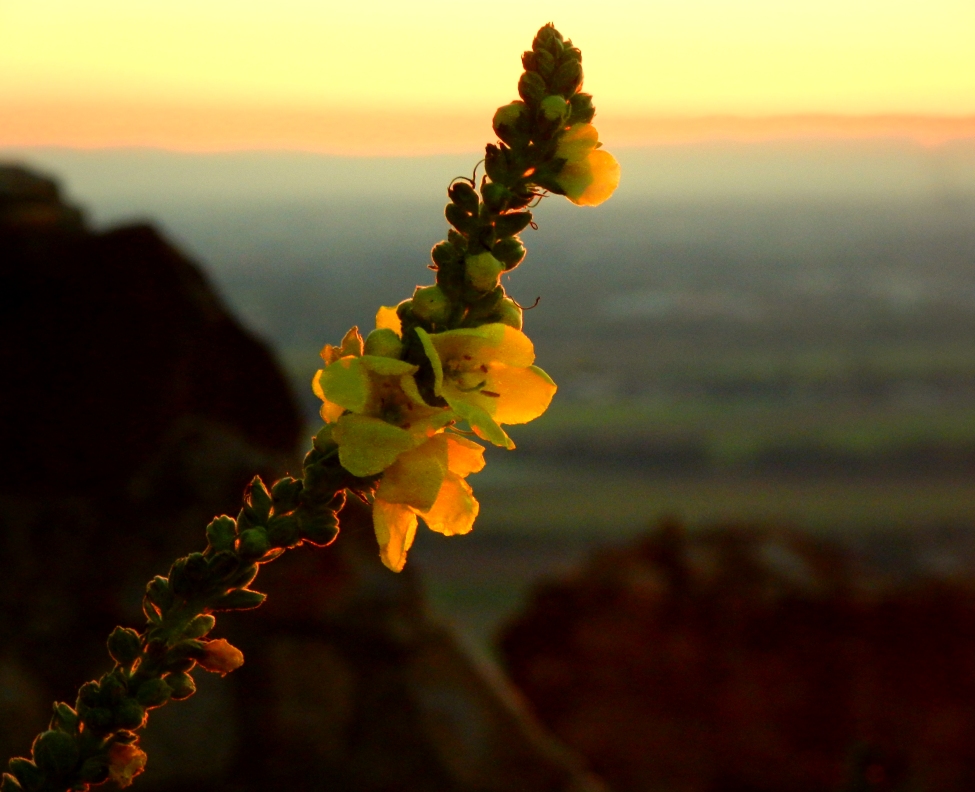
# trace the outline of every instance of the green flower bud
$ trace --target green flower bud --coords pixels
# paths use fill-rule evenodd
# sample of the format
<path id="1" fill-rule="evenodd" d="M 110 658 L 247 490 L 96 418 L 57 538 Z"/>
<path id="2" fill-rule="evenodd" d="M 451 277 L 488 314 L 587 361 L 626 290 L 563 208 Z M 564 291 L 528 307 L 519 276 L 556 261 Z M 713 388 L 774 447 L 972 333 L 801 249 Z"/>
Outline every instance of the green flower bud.
<path id="1" fill-rule="evenodd" d="M 534 70 L 539 72 L 545 78 L 551 77 L 555 67 L 555 58 L 548 50 L 541 50 L 534 53 Z"/>
<path id="2" fill-rule="evenodd" d="M 510 270 L 514 268 L 524 260 L 526 253 L 525 247 L 517 236 L 510 236 L 499 240 L 492 248 L 492 253 L 504 266 L 505 270 Z"/>
<path id="3" fill-rule="evenodd" d="M 556 94 L 545 97 L 542 101 L 540 107 L 542 112 L 547 120 L 552 121 L 562 121 L 567 117 L 570 108 L 569 104 L 563 96 Z"/>
<path id="4" fill-rule="evenodd" d="M 160 576 L 156 576 L 147 584 L 146 595 L 151 602 L 164 609 L 170 607 L 173 603 L 174 598 L 170 587 L 170 583 L 167 578 Z"/>
<path id="5" fill-rule="evenodd" d="M 490 291 L 498 286 L 500 275 L 504 270 L 503 265 L 489 252 L 484 252 L 476 255 L 467 257 L 465 266 L 468 282 L 476 289 L 480 291 Z"/>
<path id="6" fill-rule="evenodd" d="M 451 309 L 450 301 L 441 289 L 437 286 L 418 287 L 415 291 L 412 300 L 412 312 L 419 318 L 434 323 L 444 323 L 449 317 Z"/>
<path id="7" fill-rule="evenodd" d="M 491 212 L 497 213 L 503 211 L 507 206 L 508 201 L 515 195 L 504 185 L 493 182 L 486 182 L 481 189 L 483 198 L 486 205 Z"/>
<path id="8" fill-rule="evenodd" d="M 523 325 L 523 310 L 510 298 L 504 298 L 497 310 L 497 321 L 521 331 Z"/>
<path id="9" fill-rule="evenodd" d="M 184 568 L 184 572 L 189 580 L 198 583 L 204 580 L 207 576 L 209 570 L 209 566 L 205 557 L 200 553 L 196 552 L 189 554 L 186 558 L 186 563 Z"/>
<path id="10" fill-rule="evenodd" d="M 136 729 L 141 728 L 145 720 L 145 709 L 134 699 L 130 698 L 126 698 L 119 706 L 116 712 L 115 722 L 117 726 L 127 729 Z"/>
<path id="11" fill-rule="evenodd" d="M 525 229 L 532 222 L 532 213 L 529 211 L 513 212 L 499 216 L 495 221 L 495 232 L 498 239 L 516 235 Z"/>
<path id="12" fill-rule="evenodd" d="M 592 102 L 592 95 L 580 92 L 573 95 L 570 100 L 571 110 L 567 123 L 572 124 L 587 124 L 592 121 L 595 113 L 595 109 Z"/>
<path id="13" fill-rule="evenodd" d="M 449 242 L 443 241 L 434 246 L 431 251 L 431 257 L 434 263 L 439 267 L 448 266 L 458 260 L 458 255 L 459 251 Z"/>
<path id="14" fill-rule="evenodd" d="M 245 497 L 258 516 L 258 521 L 262 522 L 266 521 L 269 515 L 272 504 L 271 497 L 259 475 L 255 476 L 249 484 L 245 493 Z"/>
<path id="15" fill-rule="evenodd" d="M 450 203 L 445 206 L 444 214 L 447 221 L 463 234 L 471 234 L 476 228 L 476 218 L 454 203 Z"/>
<path id="16" fill-rule="evenodd" d="M 236 536 L 236 524 L 232 517 L 224 515 L 216 518 L 206 527 L 206 536 L 210 546 L 215 552 L 224 551 L 232 549 Z"/>
<path id="17" fill-rule="evenodd" d="M 56 702 L 53 707 L 54 710 L 51 722 L 51 728 L 56 728 L 70 733 L 76 731 L 79 723 L 79 718 L 77 712 L 66 703 L 62 702 Z"/>
<path id="18" fill-rule="evenodd" d="M 181 700 L 192 696 L 196 691 L 196 686 L 194 680 L 189 674 L 182 672 L 175 672 L 169 674 L 165 677 L 165 681 L 171 690 L 171 698 L 174 700 Z"/>
<path id="19" fill-rule="evenodd" d="M 136 698 L 139 704 L 147 708 L 151 708 L 160 706 L 166 703 L 172 694 L 169 686 L 163 679 L 153 678 L 142 683 L 139 688 L 136 694 Z"/>
<path id="20" fill-rule="evenodd" d="M 324 508 L 301 514 L 299 523 L 302 539 L 310 544 L 317 546 L 327 546 L 338 536 L 339 528 L 336 512 L 328 508 Z"/>
<path id="21" fill-rule="evenodd" d="M 533 104 L 537 104 L 545 97 L 547 93 L 545 81 L 538 73 L 530 71 L 524 72 L 519 80 L 518 89 L 519 94 L 526 103 Z"/>
<path id="22" fill-rule="evenodd" d="M 23 788 L 20 783 L 14 776 L 4 773 L 0 778 L 0 792 L 22 792 Z"/>
<path id="23" fill-rule="evenodd" d="M 270 542 L 273 547 L 283 547 L 290 548 L 295 546 L 300 540 L 298 524 L 297 518 L 293 515 L 275 515 L 270 519 L 268 527 L 268 537 Z"/>
<path id="24" fill-rule="evenodd" d="M 33 790 L 40 789 L 45 780 L 43 772 L 33 762 L 21 757 L 17 757 L 10 760 L 8 767 L 11 773 L 25 790 Z"/>
<path id="25" fill-rule="evenodd" d="M 107 644 L 110 655 L 121 666 L 128 666 L 138 657 L 141 650 L 141 639 L 139 633 L 132 629 L 116 627 L 109 636 Z"/>
<path id="26" fill-rule="evenodd" d="M 289 477 L 284 477 L 276 482 L 272 488 L 272 497 L 275 513 L 280 514 L 291 511 L 298 506 L 298 497 L 302 489 L 302 484 L 300 480 Z"/>
<path id="27" fill-rule="evenodd" d="M 270 549 L 270 545 L 267 536 L 266 530 L 262 527 L 255 527 L 244 531 L 240 536 L 238 544 L 238 551 L 240 555 L 246 558 L 258 558 L 262 556 Z"/>
<path id="28" fill-rule="evenodd" d="M 554 74 L 551 81 L 554 90 L 565 95 L 571 95 L 578 91 L 582 84 L 583 78 L 583 71 L 581 65 L 578 61 L 570 59 L 563 61 Z"/>
<path id="29" fill-rule="evenodd" d="M 32 747 L 33 760 L 40 769 L 50 776 L 59 777 L 65 776 L 73 770 L 80 757 L 79 747 L 74 737 L 61 731 L 51 730 L 42 733 L 35 740 Z"/>
<path id="30" fill-rule="evenodd" d="M 469 214 L 477 214 L 479 207 L 479 199 L 477 194 L 473 187 L 468 183 L 464 181 L 457 181 L 448 188 L 448 196 L 452 202 Z"/>
<path id="31" fill-rule="evenodd" d="M 521 101 L 516 101 L 499 108 L 494 115 L 492 125 L 496 135 L 502 140 L 508 143 L 512 142 L 518 137 L 515 133 L 526 109 L 525 103 Z"/>
<path id="32" fill-rule="evenodd" d="M 393 330 L 386 328 L 372 330 L 366 338 L 364 348 L 364 354 L 399 359 L 403 350 L 403 342 Z"/>

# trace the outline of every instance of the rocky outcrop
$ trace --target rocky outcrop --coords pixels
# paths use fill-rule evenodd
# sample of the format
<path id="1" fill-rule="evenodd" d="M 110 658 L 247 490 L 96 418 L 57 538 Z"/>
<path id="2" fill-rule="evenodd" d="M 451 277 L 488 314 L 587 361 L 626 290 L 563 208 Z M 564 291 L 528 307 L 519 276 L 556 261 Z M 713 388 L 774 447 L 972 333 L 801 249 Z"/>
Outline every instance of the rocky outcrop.
<path id="1" fill-rule="evenodd" d="M 200 548 L 205 524 L 217 513 L 237 513 L 244 484 L 257 472 L 269 480 L 300 467 L 296 448 L 302 422 L 284 378 L 269 351 L 228 314 L 193 263 L 147 225 L 96 233 L 86 230 L 80 213 L 60 203 L 55 183 L 18 168 L 0 168 L 0 275 L 3 279 L 0 346 L 0 602 L 0 758 L 24 752 L 47 721 L 53 699 L 72 700 L 79 683 L 108 669 L 104 638 L 115 624 L 142 624 L 139 606 L 146 581 L 180 555 Z M 153 712 L 143 740 L 150 762 L 138 788 L 182 792 L 207 789 L 360 792 L 580 792 L 602 788 L 573 757 L 522 711 L 502 681 L 490 682 L 460 650 L 452 636 L 429 615 L 412 569 L 398 577 L 381 567 L 366 508 L 351 504 L 343 514 L 340 540 L 325 551 L 302 547 L 266 568 L 257 582 L 269 600 L 259 611 L 220 618 L 216 635 L 226 635 L 245 652 L 246 666 L 223 680 L 198 672 L 199 694 Z"/>
<path id="2" fill-rule="evenodd" d="M 845 547 L 782 530 L 726 525 L 686 534 L 676 522 L 667 522 L 642 542 L 596 555 L 576 577 L 538 587 L 525 613 L 508 627 L 501 643 L 508 670 L 543 722 L 621 792 L 825 792 L 829 790 L 926 790 L 962 792 L 975 784 L 975 589 L 970 578 L 870 583 Z"/>

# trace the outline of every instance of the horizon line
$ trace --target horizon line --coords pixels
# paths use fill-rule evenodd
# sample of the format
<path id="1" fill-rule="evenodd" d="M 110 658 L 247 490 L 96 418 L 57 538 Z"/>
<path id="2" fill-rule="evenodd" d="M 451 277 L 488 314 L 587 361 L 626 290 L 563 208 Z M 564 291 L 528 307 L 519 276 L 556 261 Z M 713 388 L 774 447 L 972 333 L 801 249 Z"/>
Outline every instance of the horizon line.
<path id="1" fill-rule="evenodd" d="M 187 153 L 286 152 L 362 157 L 395 157 L 471 153 L 496 140 L 487 114 L 470 112 L 450 113 L 436 111 L 387 113 L 376 110 L 331 109 L 327 110 L 145 105 L 16 103 L 0 105 L 0 148 L 64 148 L 81 150 L 150 149 Z M 782 114 L 664 114 L 640 113 L 598 114 L 594 122 L 607 149 L 686 145 L 713 142 L 755 143 L 794 140 L 836 140 L 901 139 L 927 147 L 975 138 L 975 115 L 904 113 L 857 114 L 806 112 Z"/>

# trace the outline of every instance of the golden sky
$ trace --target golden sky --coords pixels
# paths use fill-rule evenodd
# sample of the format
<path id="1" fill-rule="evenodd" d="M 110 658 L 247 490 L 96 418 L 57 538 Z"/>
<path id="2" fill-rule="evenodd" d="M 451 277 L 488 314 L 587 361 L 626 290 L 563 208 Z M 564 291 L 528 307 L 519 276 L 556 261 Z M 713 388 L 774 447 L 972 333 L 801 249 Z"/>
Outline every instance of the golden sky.
<path id="1" fill-rule="evenodd" d="M 193 149 L 284 148 L 359 153 L 403 153 L 475 149 L 490 132 L 488 122 L 495 107 L 514 98 L 520 55 L 539 25 L 551 20 L 583 50 L 587 90 L 594 94 L 606 141 L 614 128 L 624 144 L 708 134 L 708 128 L 761 137 L 763 129 L 841 128 L 840 115 L 883 117 L 853 122 L 853 134 L 904 127 L 907 134 L 929 142 L 974 134 L 975 94 L 975 0 L 599 0 L 496 0 L 490 3 L 383 0 L 0 0 L 0 145 L 60 144 L 85 146 L 146 145 Z M 938 116 L 930 130 L 916 116 Z"/>

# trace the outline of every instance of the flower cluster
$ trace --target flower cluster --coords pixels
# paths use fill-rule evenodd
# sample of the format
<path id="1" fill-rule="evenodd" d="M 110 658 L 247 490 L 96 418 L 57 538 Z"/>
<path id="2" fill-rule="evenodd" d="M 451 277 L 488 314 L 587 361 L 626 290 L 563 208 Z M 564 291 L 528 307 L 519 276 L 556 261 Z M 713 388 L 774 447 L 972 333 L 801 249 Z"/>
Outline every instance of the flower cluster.
<path id="1" fill-rule="evenodd" d="M 321 353 L 325 366 L 314 376 L 313 389 L 322 402 L 321 415 L 326 425 L 315 441 L 318 448 L 333 448 L 343 469 L 352 475 L 372 482 L 373 521 L 383 563 L 394 571 L 402 570 L 420 518 L 432 530 L 447 535 L 469 533 L 480 508 L 465 477 L 484 468 L 483 448 L 472 436 L 511 450 L 515 445 L 502 426 L 529 422 L 547 410 L 557 386 L 535 363 L 534 346 L 522 330 L 523 310 L 506 294 L 500 277 L 522 262 L 526 252 L 518 235 L 533 222 L 530 207 L 547 192 L 563 195 L 577 205 L 594 206 L 609 198 L 619 183 L 619 164 L 599 145 L 590 95 L 582 93 L 581 52 L 549 25 L 543 27 L 522 59 L 525 70 L 518 84 L 520 99 L 499 109 L 493 119 L 498 142 L 487 146 L 482 181 L 459 179 L 449 187 L 445 217 L 452 227 L 446 239 L 430 251 L 436 284 L 417 287 L 411 299 L 378 311 L 375 329 L 364 339 L 354 327 L 337 347 L 328 344 Z"/>

